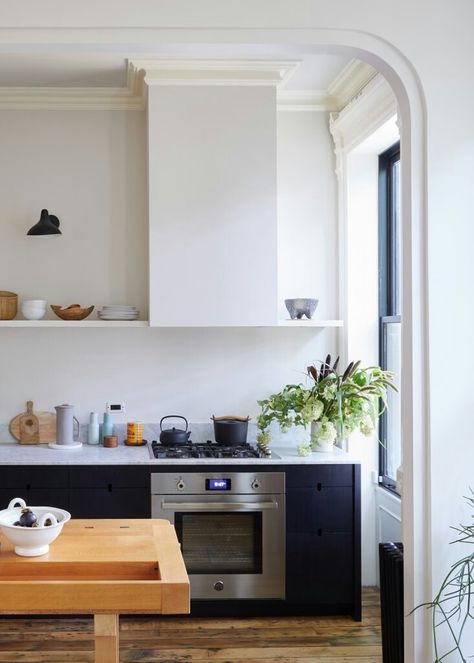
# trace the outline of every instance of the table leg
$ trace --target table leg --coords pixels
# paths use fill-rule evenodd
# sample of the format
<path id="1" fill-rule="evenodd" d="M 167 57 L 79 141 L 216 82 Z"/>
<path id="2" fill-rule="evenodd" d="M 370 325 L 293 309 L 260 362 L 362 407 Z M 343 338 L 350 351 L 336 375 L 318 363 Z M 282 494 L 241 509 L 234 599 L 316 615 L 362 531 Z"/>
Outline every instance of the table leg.
<path id="1" fill-rule="evenodd" d="M 119 614 L 96 614 L 94 617 L 95 656 L 95 663 L 119 663 Z"/>

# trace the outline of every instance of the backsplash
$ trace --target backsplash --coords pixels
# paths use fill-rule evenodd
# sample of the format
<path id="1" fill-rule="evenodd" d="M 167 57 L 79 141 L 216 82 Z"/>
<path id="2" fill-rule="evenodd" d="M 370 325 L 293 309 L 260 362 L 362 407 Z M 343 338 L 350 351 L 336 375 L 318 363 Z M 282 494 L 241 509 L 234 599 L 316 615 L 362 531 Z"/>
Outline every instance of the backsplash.
<path id="1" fill-rule="evenodd" d="M 277 443 L 282 443 L 299 444 L 309 439 L 309 433 L 301 427 L 290 429 L 289 433 L 281 433 L 277 425 L 273 425 L 270 430 L 272 434 L 272 442 Z M 191 430 L 191 440 L 195 443 L 204 443 L 209 440 L 214 441 L 213 423 L 189 423 L 189 430 Z M 149 443 L 153 440 L 159 440 L 160 431 L 160 427 L 159 423 L 144 423 L 144 437 Z M 8 424 L 0 424 L 0 444 L 5 444 L 17 442 L 10 433 Z M 115 423 L 113 434 L 118 436 L 120 444 L 126 439 L 126 424 L 122 423 Z M 258 431 L 255 423 L 250 422 L 248 432 L 248 440 L 251 444 L 255 442 Z M 80 441 L 85 444 L 87 443 L 88 424 L 81 424 L 80 429 Z"/>

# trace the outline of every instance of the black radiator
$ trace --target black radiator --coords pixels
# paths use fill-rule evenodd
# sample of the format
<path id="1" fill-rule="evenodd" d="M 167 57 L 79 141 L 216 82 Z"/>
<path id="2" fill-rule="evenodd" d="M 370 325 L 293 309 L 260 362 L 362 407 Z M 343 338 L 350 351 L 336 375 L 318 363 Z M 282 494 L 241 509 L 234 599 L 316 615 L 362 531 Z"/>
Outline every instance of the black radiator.
<path id="1" fill-rule="evenodd" d="M 403 543 L 389 543 L 379 543 L 380 582 L 381 616 L 383 663 L 403 663 L 404 659 L 403 645 L 404 637 L 403 593 Z"/>

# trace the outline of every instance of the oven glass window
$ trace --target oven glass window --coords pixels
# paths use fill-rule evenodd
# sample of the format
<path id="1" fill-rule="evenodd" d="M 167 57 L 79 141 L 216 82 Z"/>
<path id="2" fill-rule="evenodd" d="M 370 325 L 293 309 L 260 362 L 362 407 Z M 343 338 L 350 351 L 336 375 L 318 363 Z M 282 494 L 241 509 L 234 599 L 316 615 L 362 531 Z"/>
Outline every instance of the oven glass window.
<path id="1" fill-rule="evenodd" d="M 175 526 L 181 546 L 186 568 L 189 574 L 207 574 L 211 573 L 230 574 L 262 574 L 262 513 L 181 513 L 177 512 L 175 516 Z"/>

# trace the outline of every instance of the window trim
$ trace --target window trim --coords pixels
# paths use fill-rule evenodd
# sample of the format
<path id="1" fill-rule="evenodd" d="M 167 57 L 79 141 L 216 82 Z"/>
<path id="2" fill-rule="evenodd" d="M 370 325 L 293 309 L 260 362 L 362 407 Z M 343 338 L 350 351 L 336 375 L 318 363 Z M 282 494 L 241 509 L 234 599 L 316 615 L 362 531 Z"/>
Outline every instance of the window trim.
<path id="1" fill-rule="evenodd" d="M 379 419 L 379 484 L 398 495 L 399 494 L 396 489 L 396 485 L 392 477 L 388 476 L 386 471 L 387 463 L 387 449 L 386 445 L 387 433 L 387 416 L 384 412 Z M 387 346 L 387 334 L 386 332 L 388 324 L 395 323 L 401 323 L 401 315 L 394 316 L 380 316 L 380 365 L 384 368 Z"/>
<path id="2" fill-rule="evenodd" d="M 401 317 L 396 310 L 397 301 L 396 292 L 396 237 L 393 212 L 394 206 L 392 179 L 392 171 L 394 163 L 400 160 L 400 143 L 398 142 L 379 155 L 378 204 L 379 230 L 379 358 L 380 367 L 386 368 L 386 329 L 388 323 L 401 322 Z M 396 485 L 392 477 L 387 476 L 387 417 L 384 413 L 379 420 L 379 485 L 398 495 Z"/>

